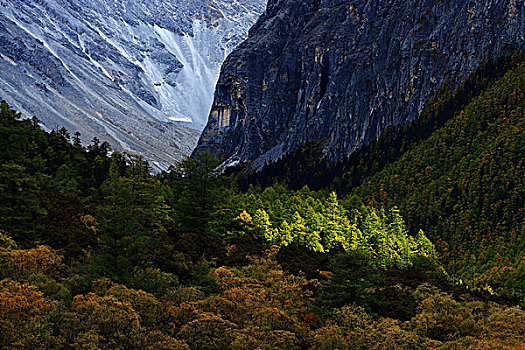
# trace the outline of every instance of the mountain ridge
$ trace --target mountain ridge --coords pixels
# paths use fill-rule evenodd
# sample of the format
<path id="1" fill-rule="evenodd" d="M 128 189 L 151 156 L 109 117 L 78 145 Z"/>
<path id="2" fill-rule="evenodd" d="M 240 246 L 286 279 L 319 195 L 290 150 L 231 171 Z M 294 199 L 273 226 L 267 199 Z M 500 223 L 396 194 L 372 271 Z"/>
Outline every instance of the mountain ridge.
<path id="1" fill-rule="evenodd" d="M 401 126 L 415 119 L 436 90 L 444 83 L 452 80 L 456 86 L 478 67 L 515 49 L 524 49 L 525 8 L 521 2 L 489 0 L 458 4 L 445 1 L 402 2 L 398 1 L 356 1 L 349 5 L 346 1 L 308 1 L 301 5 L 295 0 L 277 0 L 268 2 L 267 11 L 251 29 L 249 38 L 230 55 L 223 66 L 208 124 L 200 138 L 196 152 L 207 150 L 228 159 L 227 164 L 252 161 L 252 167 L 259 169 L 308 142 L 325 138 L 323 153 L 328 160 L 339 160 L 378 137 L 384 130 L 395 125 Z"/>

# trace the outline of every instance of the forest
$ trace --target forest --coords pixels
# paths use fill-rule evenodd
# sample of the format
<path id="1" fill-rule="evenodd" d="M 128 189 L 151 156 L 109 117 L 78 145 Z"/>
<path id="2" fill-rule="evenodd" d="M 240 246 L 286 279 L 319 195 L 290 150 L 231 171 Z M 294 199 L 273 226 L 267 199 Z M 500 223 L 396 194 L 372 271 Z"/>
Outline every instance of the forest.
<path id="1" fill-rule="evenodd" d="M 0 349 L 450 349 L 522 349 L 525 345 L 524 276 L 524 150 L 525 64 L 512 59 L 486 77 L 468 80 L 469 87 L 446 93 L 433 101 L 432 120 L 441 120 L 428 129 L 426 136 L 405 143 L 399 154 L 374 157 L 377 164 L 370 165 L 368 152 L 383 154 L 393 141 L 383 140 L 358 154 L 325 186 L 299 186 L 286 178 L 274 179 L 270 185 L 247 180 L 245 175 L 226 175 L 220 161 L 208 153 L 199 154 L 155 175 L 141 155 L 112 151 L 108 143 L 95 139 L 85 147 L 76 132 L 72 137 L 66 129 L 43 131 L 37 119 L 25 119 L 3 101 L 0 110 Z M 359 160 L 363 174 L 357 176 L 350 166 Z M 409 136 L 412 125 L 399 134 Z"/>
<path id="2" fill-rule="evenodd" d="M 287 184 L 289 188 L 298 189 L 306 185 L 315 190 L 323 189 L 336 192 L 342 196 L 355 195 L 368 205 L 388 208 L 397 207 L 405 219 L 410 236 L 422 229 L 436 246 L 444 266 L 449 273 L 472 287 L 487 285 L 523 300 L 525 293 L 525 179 L 524 161 L 525 147 L 525 90 L 525 69 L 523 53 L 516 53 L 477 69 L 457 90 L 445 85 L 427 105 L 420 118 L 403 128 L 392 129 L 375 142 L 336 164 L 320 163 L 320 143 L 310 144 L 260 172 L 239 177 L 239 187 L 244 189 L 254 185 L 264 187 L 275 182 Z"/>

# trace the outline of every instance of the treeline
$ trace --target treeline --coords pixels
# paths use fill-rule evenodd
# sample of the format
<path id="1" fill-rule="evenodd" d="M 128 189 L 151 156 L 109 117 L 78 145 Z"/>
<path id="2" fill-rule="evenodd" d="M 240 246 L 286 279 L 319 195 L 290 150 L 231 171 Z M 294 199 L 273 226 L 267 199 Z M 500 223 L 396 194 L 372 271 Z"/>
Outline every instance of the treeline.
<path id="1" fill-rule="evenodd" d="M 276 183 L 285 183 L 289 188 L 298 190 L 304 186 L 317 190 L 329 188 L 341 194 L 347 194 L 354 188 L 359 186 L 369 177 L 380 171 L 387 165 L 396 161 L 404 154 L 432 135 L 436 131 L 457 114 L 475 98 L 489 88 L 510 70 L 516 68 L 518 64 L 525 61 L 525 53 L 516 52 L 496 60 L 492 60 L 474 71 L 463 83 L 456 87 L 454 82 L 445 83 L 428 102 L 418 118 L 402 127 L 395 125 L 381 134 L 378 140 L 367 145 L 340 161 L 333 163 L 328 163 L 323 156 L 323 140 L 311 141 L 288 155 L 273 163 L 267 165 L 259 171 L 246 171 L 247 164 L 242 164 L 227 171 L 238 174 L 238 184 L 240 189 L 245 190 L 252 186 L 268 187 Z"/>
<path id="2" fill-rule="evenodd" d="M 440 264 L 435 247 L 422 231 L 411 236 L 399 210 L 366 205 L 356 196 L 340 199 L 331 191 L 290 190 L 281 185 L 241 192 L 236 190 L 234 180 L 221 175 L 220 162 L 206 153 L 188 159 L 160 174 L 151 176 L 151 168 L 140 156 L 116 152 L 96 139 L 86 147 L 81 146 L 78 133 L 71 138 L 66 130 L 42 132 L 37 120 L 24 120 L 4 102 L 0 111 L 0 347 L 7 349 L 250 349 L 453 348 L 470 347 L 497 349 L 522 347 L 525 315 L 520 308 L 509 306 L 512 300 L 458 286 Z"/>

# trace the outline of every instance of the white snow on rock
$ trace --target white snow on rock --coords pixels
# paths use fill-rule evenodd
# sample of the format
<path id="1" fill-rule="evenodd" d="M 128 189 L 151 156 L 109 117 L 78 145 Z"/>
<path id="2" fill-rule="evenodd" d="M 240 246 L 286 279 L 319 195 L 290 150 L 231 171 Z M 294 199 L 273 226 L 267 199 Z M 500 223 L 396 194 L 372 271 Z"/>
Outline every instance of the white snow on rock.
<path id="1" fill-rule="evenodd" d="M 46 130 L 64 126 L 72 133 L 80 130 L 84 143 L 89 142 L 94 137 L 110 142 L 114 149 L 140 153 L 147 157 L 157 169 L 162 169 L 188 155 L 195 145 L 200 132 L 206 124 L 222 62 L 233 49 L 246 37 L 248 30 L 265 8 L 266 0 L 229 1 L 225 0 L 38 0 L 0 0 L 0 97 L 22 112 L 25 117 L 38 117 Z"/>

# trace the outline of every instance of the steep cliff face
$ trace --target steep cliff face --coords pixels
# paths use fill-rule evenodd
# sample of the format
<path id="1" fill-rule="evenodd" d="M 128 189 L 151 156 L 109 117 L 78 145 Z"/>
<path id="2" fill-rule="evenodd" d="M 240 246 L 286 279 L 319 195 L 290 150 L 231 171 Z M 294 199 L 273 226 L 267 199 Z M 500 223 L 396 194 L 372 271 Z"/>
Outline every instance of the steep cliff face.
<path id="1" fill-rule="evenodd" d="M 28 117 L 38 116 L 46 129 L 65 126 L 72 132 L 81 131 L 85 142 L 96 136 L 111 143 L 115 149 L 144 154 L 156 167 L 161 168 L 191 153 L 206 122 L 213 99 L 214 87 L 219 75 L 220 67 L 225 58 L 246 36 L 248 30 L 264 10 L 267 0 L 247 0 L 242 2 L 226 0 L 190 0 L 184 1 L 154 0 L 115 1 L 111 0 L 1 0 L 0 5 L 0 96 Z"/>
<path id="2" fill-rule="evenodd" d="M 460 83 L 479 66 L 512 50 L 525 48 L 525 6 L 522 0 L 482 0 L 472 1 L 426 0 L 270 0 L 266 11 L 249 33 L 249 38 L 230 55 L 223 66 L 210 116 L 195 153 L 208 149 L 229 159 L 229 163 L 248 161 L 257 168 L 289 152 L 298 146 L 312 140 L 323 140 L 325 155 L 332 160 L 339 159 L 377 137 L 384 130 L 393 125 L 402 125 L 417 117 L 436 90 L 446 82 Z"/>

